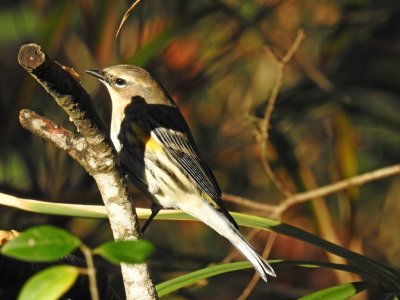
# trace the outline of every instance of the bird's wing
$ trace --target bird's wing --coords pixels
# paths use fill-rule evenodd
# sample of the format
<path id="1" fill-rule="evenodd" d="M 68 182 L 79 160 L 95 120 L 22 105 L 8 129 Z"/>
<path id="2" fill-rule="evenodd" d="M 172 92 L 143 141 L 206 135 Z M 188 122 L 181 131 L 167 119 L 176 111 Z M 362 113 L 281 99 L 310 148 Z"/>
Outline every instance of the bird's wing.
<path id="1" fill-rule="evenodd" d="M 239 227 L 224 206 L 221 200 L 221 192 L 217 183 L 211 171 L 199 155 L 189 129 L 185 121 L 179 111 L 176 109 L 177 112 L 172 120 L 168 118 L 169 120 L 168 124 L 175 124 L 172 126 L 167 127 L 166 125 L 158 123 L 151 124 L 152 130 L 158 140 L 168 152 L 193 179 L 206 194 L 206 200 L 210 202 L 213 206 L 225 214 L 235 227 Z M 150 119 L 155 120 L 155 118 Z"/>

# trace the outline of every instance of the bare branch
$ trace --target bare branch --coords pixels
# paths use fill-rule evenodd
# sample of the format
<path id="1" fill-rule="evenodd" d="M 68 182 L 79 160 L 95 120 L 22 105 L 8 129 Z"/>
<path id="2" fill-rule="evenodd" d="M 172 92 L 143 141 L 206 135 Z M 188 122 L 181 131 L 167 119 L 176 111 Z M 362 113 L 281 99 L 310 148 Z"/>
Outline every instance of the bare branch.
<path id="1" fill-rule="evenodd" d="M 314 199 L 324 197 L 331 194 L 336 193 L 349 188 L 363 185 L 375 181 L 400 174 L 400 164 L 382 168 L 346 179 L 330 184 L 305 192 L 292 195 L 284 199 L 280 200 L 280 204 L 276 205 L 271 205 L 258 202 L 254 200 L 226 193 L 222 195 L 223 200 L 271 214 L 278 217 L 284 212 L 291 207 Z"/>
<path id="2" fill-rule="evenodd" d="M 282 212 L 286 210 L 290 207 L 313 199 L 326 196 L 340 191 L 346 189 L 357 186 L 360 186 L 370 182 L 382 179 L 387 177 L 394 176 L 400 174 L 400 164 L 396 164 L 388 167 L 383 168 L 346 179 L 327 185 L 320 187 L 310 191 L 296 194 L 289 197 L 284 200 L 279 206 L 279 210 Z"/>
<path id="3" fill-rule="evenodd" d="M 272 181 L 277 187 L 284 195 L 288 196 L 291 194 L 285 190 L 283 186 L 276 177 L 272 170 L 268 160 L 267 149 L 268 144 L 270 122 L 272 114 L 278 95 L 283 83 L 284 71 L 287 65 L 295 54 L 299 47 L 302 41 L 305 37 L 304 31 L 301 28 L 297 33 L 297 35 L 292 45 L 284 56 L 280 58 L 274 53 L 270 47 L 266 47 L 267 51 L 276 62 L 277 64 L 277 77 L 270 96 L 268 100 L 267 106 L 262 120 L 260 125 L 259 140 L 261 151 L 263 165 L 266 172 L 269 176 Z"/>
<path id="4" fill-rule="evenodd" d="M 334 90 L 335 86 L 333 82 L 331 81 L 320 71 L 300 53 L 298 53 L 294 58 L 298 65 L 302 70 L 307 77 L 312 81 L 322 90 L 326 92 L 330 92 Z"/>
<path id="5" fill-rule="evenodd" d="M 227 193 L 223 193 L 221 198 L 225 201 L 233 203 L 240 205 L 257 210 L 260 210 L 266 212 L 272 212 L 276 210 L 277 206 L 278 205 L 271 205 L 263 203 L 258 202 L 254 200 Z"/>
<path id="6" fill-rule="evenodd" d="M 27 110 L 21 111 L 20 116 L 23 126 L 47 140 L 51 141 L 64 150 L 77 160 L 95 180 L 97 184 L 107 211 L 115 240 L 135 240 L 140 237 L 138 221 L 132 199 L 128 192 L 123 174 L 118 163 L 115 151 L 100 119 L 91 103 L 90 97 L 77 80 L 80 76 L 70 68 L 64 67 L 49 58 L 37 44 L 28 44 L 21 47 L 18 57 L 19 62 L 46 90 L 67 113 L 70 119 L 76 126 L 82 138 L 58 126 L 52 122 Z M 150 277 L 149 270 L 145 264 L 121 264 L 127 299 L 156 299 L 157 297 L 155 289 Z"/>
<path id="7" fill-rule="evenodd" d="M 85 168 L 89 168 L 85 155 L 91 153 L 85 153 L 85 149 L 87 148 L 87 144 L 84 138 L 77 135 L 62 127 L 57 125 L 50 120 L 39 115 L 34 112 L 27 109 L 24 109 L 20 111 L 19 117 L 21 125 L 26 129 L 46 140 L 51 142 L 61 149 L 67 152 L 68 154 Z"/>

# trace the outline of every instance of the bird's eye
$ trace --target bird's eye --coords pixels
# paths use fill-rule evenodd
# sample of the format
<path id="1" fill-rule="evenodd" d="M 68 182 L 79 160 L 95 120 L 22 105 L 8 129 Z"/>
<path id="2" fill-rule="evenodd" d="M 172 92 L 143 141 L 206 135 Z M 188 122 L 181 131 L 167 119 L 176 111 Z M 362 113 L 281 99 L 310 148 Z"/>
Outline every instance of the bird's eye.
<path id="1" fill-rule="evenodd" d="M 121 88 L 126 86 L 127 83 L 126 80 L 125 80 L 121 78 L 117 78 L 115 82 L 116 86 Z"/>

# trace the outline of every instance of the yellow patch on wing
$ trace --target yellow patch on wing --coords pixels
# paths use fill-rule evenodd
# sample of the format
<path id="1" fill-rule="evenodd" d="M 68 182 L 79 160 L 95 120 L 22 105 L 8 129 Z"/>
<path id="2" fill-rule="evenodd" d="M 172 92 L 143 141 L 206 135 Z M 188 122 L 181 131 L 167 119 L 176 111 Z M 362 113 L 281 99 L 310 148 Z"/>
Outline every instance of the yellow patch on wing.
<path id="1" fill-rule="evenodd" d="M 162 145 L 157 142 L 157 141 L 150 136 L 149 135 L 147 141 L 145 141 L 145 144 L 146 150 L 151 151 L 159 151 L 163 149 Z"/>
<path id="2" fill-rule="evenodd" d="M 155 140 L 137 124 L 135 124 L 131 126 L 132 131 L 130 135 L 129 133 L 127 137 L 130 144 L 134 144 L 138 146 L 142 146 L 146 147 L 147 150 L 157 150 L 161 148 L 161 145 Z"/>
<path id="3" fill-rule="evenodd" d="M 162 149 L 162 145 L 159 143 L 148 134 L 143 131 L 139 126 L 135 125 L 133 127 L 133 131 L 135 136 L 134 138 L 136 141 L 136 143 L 139 142 L 143 145 L 144 145 L 147 151 L 158 151 Z"/>

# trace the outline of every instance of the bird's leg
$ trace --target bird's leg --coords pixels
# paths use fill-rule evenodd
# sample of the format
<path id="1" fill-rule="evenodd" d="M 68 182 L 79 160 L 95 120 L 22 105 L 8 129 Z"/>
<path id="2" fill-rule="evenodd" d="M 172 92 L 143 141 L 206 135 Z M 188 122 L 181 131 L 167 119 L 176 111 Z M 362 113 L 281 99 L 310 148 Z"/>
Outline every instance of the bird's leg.
<path id="1" fill-rule="evenodd" d="M 147 219 L 145 223 L 142 227 L 141 229 L 141 233 L 142 235 L 145 231 L 145 230 L 150 224 L 156 215 L 157 215 L 161 208 L 157 205 L 153 203 L 151 206 L 151 212 L 152 212 L 148 219 Z"/>

